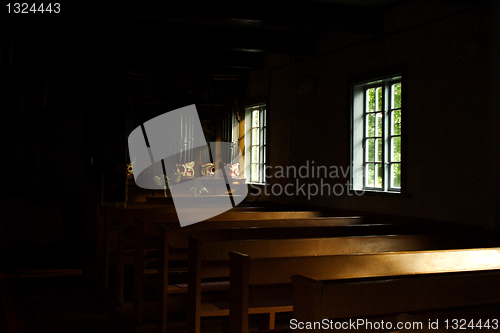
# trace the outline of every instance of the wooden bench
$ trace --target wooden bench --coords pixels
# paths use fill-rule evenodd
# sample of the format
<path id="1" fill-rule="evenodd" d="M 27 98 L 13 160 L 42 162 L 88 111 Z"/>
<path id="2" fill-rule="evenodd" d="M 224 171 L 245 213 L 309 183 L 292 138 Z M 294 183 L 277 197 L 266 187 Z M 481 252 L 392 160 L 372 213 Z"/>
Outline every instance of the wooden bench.
<path id="1" fill-rule="evenodd" d="M 496 304 L 500 306 L 500 270 L 496 269 L 475 271 L 463 271 L 448 273 L 419 274 L 406 276 L 368 278 L 320 281 L 302 276 L 293 276 L 293 310 L 295 322 L 320 322 L 325 319 L 332 320 L 346 321 L 346 318 L 357 318 L 369 316 L 392 315 L 396 320 L 391 322 L 394 328 L 405 331 L 427 331 L 429 320 L 425 318 L 416 319 L 408 317 L 406 313 L 419 313 L 447 309 L 458 309 L 472 306 Z M 397 327 L 396 322 L 423 323 L 415 325 Z M 322 332 L 321 329 L 306 330 L 312 332 Z M 492 262 L 492 268 L 499 267 L 498 263 Z M 466 320 L 463 311 L 461 317 L 454 318 Z"/>
<path id="2" fill-rule="evenodd" d="M 209 234 L 212 240 L 245 239 L 249 237 L 257 238 L 318 237 L 318 235 L 327 236 L 365 235 L 404 234 L 410 234 L 422 232 L 422 228 L 416 225 L 404 224 L 387 225 L 375 224 L 363 225 L 364 217 L 332 217 L 328 218 L 318 217 L 319 218 L 284 220 L 256 220 L 234 221 L 204 221 L 182 229 L 186 230 L 207 228 L 214 229 L 236 229 L 231 233 L 217 231 L 207 232 L 207 230 L 193 235 L 203 235 L 206 240 Z M 134 296 L 136 319 L 137 323 L 142 321 L 143 298 L 143 255 L 146 243 L 149 248 L 159 248 L 155 241 L 150 237 L 135 242 L 135 254 L 140 256 L 134 259 Z M 120 260 L 117 277 L 118 295 L 119 304 L 123 304 L 124 277 L 123 260 Z M 152 229 L 157 223 L 145 223 L 132 233 L 136 236 L 143 235 L 139 230 Z M 291 233 L 282 228 L 305 226 L 318 226 L 314 228 L 306 228 L 299 233 L 295 232 Z M 184 239 L 183 247 L 187 249 L 187 236 L 173 238 Z M 169 286 L 167 281 L 159 290 L 165 290 L 165 286 Z M 326 225 L 335 227 L 334 229 L 322 227 Z M 123 249 L 120 245 L 120 252 L 123 253 Z M 292 212 L 296 215 L 301 215 L 296 212 Z M 315 228 L 324 228 L 324 230 L 316 229 Z M 187 251 L 184 257 L 187 258 Z M 179 230 L 180 234 L 184 233 Z"/>
<path id="3" fill-rule="evenodd" d="M 363 217 L 327 217 L 323 218 L 293 219 L 279 220 L 241 220 L 203 221 L 185 228 L 180 229 L 175 222 L 164 222 L 159 225 L 172 231 L 179 229 L 179 230 L 174 236 L 170 235 L 170 241 L 176 242 L 175 247 L 185 247 L 186 251 L 186 260 L 187 258 L 187 236 L 194 232 L 194 235 L 209 235 L 213 239 L 225 239 L 230 236 L 239 239 L 243 237 L 255 237 L 259 238 L 266 237 L 281 237 L 280 235 L 284 230 L 275 230 L 279 228 L 343 226 L 358 225 L 362 225 Z M 147 222 L 140 218 L 124 217 L 119 226 L 118 267 L 117 271 L 118 285 L 123 287 L 123 271 L 125 248 L 125 229 L 129 227 L 129 236 L 133 236 L 136 252 L 141 256 L 146 249 L 159 249 L 157 232 L 152 232 L 158 225 L 158 223 Z M 253 229 L 253 231 L 248 230 L 230 233 L 208 232 L 195 232 L 191 230 L 208 230 L 237 229 Z M 256 232 L 255 229 L 267 229 L 263 232 Z M 121 291 L 118 299 L 122 300 L 123 293 Z M 183 246 L 178 242 L 184 242 Z M 145 238 L 140 240 L 139 237 Z"/>
<path id="4" fill-rule="evenodd" d="M 161 232 L 160 257 L 160 302 L 160 313 L 159 317 L 166 328 L 168 297 L 168 293 L 178 293 L 187 291 L 169 285 L 168 277 L 169 269 L 169 261 L 174 260 L 188 260 L 188 237 L 194 237 L 206 242 L 257 239 L 271 239 L 326 237 L 331 237 L 365 235 L 384 235 L 397 233 L 406 234 L 412 234 L 421 230 L 417 226 L 393 225 L 371 225 L 357 224 L 363 218 L 351 218 L 352 225 L 346 225 L 344 218 L 321 219 L 321 223 L 315 220 L 289 220 L 293 227 L 287 227 L 274 221 L 253 221 L 253 227 L 234 228 L 234 224 L 227 222 L 227 229 L 182 229 L 170 230 L 160 225 Z M 141 285 L 143 281 L 136 281 Z M 222 221 L 219 227 L 223 228 Z M 228 250 L 224 255 L 227 257 Z"/>
<path id="5" fill-rule="evenodd" d="M 109 280 L 110 258 L 113 252 L 118 254 L 118 241 L 120 230 L 120 221 L 126 225 L 132 223 L 138 215 L 149 220 L 160 217 L 165 223 L 172 223 L 170 227 L 180 227 L 176 212 L 172 208 L 167 205 L 139 205 L 134 208 L 112 207 L 106 207 L 102 213 L 102 225 L 97 228 L 97 261 L 100 267 L 100 278 L 101 284 L 104 290 L 108 290 L 109 286 Z"/>
<path id="6" fill-rule="evenodd" d="M 202 279 L 229 277 L 229 258 L 228 253 L 232 251 L 240 252 L 258 258 L 298 257 L 319 256 L 394 251 L 431 249 L 442 248 L 443 244 L 438 244 L 437 238 L 431 235 L 403 235 L 381 236 L 332 237 L 326 238 L 318 232 L 317 238 L 273 239 L 246 240 L 218 242 L 204 242 L 194 238 L 190 239 L 189 261 L 188 316 L 188 333 L 200 332 L 201 317 L 218 316 L 227 316 L 229 312 L 228 302 L 220 301 L 218 305 L 202 302 Z M 290 311 L 289 306 L 275 308 L 271 311 L 264 307 L 250 308 L 249 313 L 270 313 L 269 327 L 274 329 L 274 312 Z"/>
<path id="7" fill-rule="evenodd" d="M 135 306 L 135 321 L 138 323 L 142 322 L 144 272 L 151 274 L 157 272 L 149 270 L 144 271 L 144 252 L 148 249 L 160 249 L 160 279 L 160 285 L 159 290 L 167 290 L 169 269 L 167 264 L 172 260 L 188 260 L 188 237 L 191 236 L 214 241 L 220 240 L 257 239 L 263 238 L 274 239 L 293 237 L 313 237 L 333 235 L 335 236 L 371 232 L 375 234 L 394 230 L 388 225 L 363 225 L 364 218 L 360 217 L 322 217 L 320 218 L 279 220 L 204 221 L 182 229 L 176 228 L 170 229 L 164 224 L 148 223 L 139 218 L 136 222 L 132 232 L 134 236 L 134 255 L 133 259 L 134 265 L 133 295 Z M 119 265 L 117 271 L 117 282 L 118 304 L 122 306 L 124 299 L 124 245 L 119 246 Z M 162 234 L 159 238 L 164 243 L 158 244 L 158 239 L 156 235 L 147 234 L 146 230 L 150 230 L 151 225 L 159 226 Z M 393 227 L 405 232 L 413 232 L 413 228 L 408 226 L 404 227 L 399 225 Z M 168 304 L 165 299 L 161 304 Z M 176 252 L 173 258 L 171 251 Z M 161 266 L 164 261 L 166 265 Z M 166 307 L 162 311 L 166 312 Z M 121 235 L 125 234 L 122 230 Z M 358 228 L 349 228 L 355 226 Z"/>
<path id="8" fill-rule="evenodd" d="M 206 242 L 253 239 L 276 239 L 297 238 L 332 237 L 370 235 L 411 234 L 422 233 L 420 226 L 398 224 L 394 225 L 390 224 L 385 225 L 381 224 L 360 224 L 333 226 L 307 226 L 307 222 L 303 227 L 296 225 L 293 227 L 269 227 L 265 228 L 262 224 L 260 228 L 240 228 L 211 230 L 207 229 L 184 229 L 172 230 L 159 226 L 162 232 L 160 250 L 160 265 L 159 269 L 160 275 L 159 325 L 162 333 L 166 330 L 168 297 L 169 293 L 187 292 L 186 291 L 169 285 L 168 273 L 169 271 L 169 262 L 172 260 L 187 259 L 188 236 L 194 237 Z"/>
<path id="9" fill-rule="evenodd" d="M 444 250 L 359 254 L 324 256 L 273 258 L 254 259 L 247 255 L 234 252 L 230 253 L 231 262 L 230 271 L 230 331 L 235 333 L 248 332 L 248 321 L 250 297 L 250 288 L 263 287 L 258 294 L 261 298 L 270 290 L 276 290 L 278 285 L 289 287 L 292 275 L 301 275 L 317 280 L 350 279 L 370 277 L 391 276 L 468 271 L 476 271 L 500 269 L 500 248 L 482 249 Z M 297 320 L 312 320 L 323 316 L 322 312 L 310 314 L 311 301 L 307 307 L 301 302 L 302 297 L 296 292 L 298 309 L 294 309 L 288 298 L 290 295 L 286 289 L 281 297 L 284 301 L 270 306 L 261 305 L 261 311 L 271 313 L 293 310 Z M 337 307 L 339 317 L 350 315 L 350 312 L 343 312 L 345 307 Z M 358 295 L 354 300 L 364 304 L 365 293 Z M 305 291 L 301 295 L 307 296 Z"/>
<path id="10" fill-rule="evenodd" d="M 105 217 L 104 238 L 102 261 L 102 283 L 106 291 L 109 287 L 109 280 L 110 258 L 113 246 L 113 238 L 118 239 L 121 232 L 119 228 L 125 228 L 138 218 L 140 218 L 147 222 L 144 225 L 146 234 L 155 234 L 156 230 L 156 223 L 168 224 L 171 229 L 180 228 L 178 220 L 177 214 L 165 205 L 154 205 L 152 209 L 148 204 L 140 207 L 109 210 Z M 191 225 L 185 228 L 208 228 L 212 229 L 219 228 L 216 224 L 203 224 L 208 222 L 213 223 L 220 221 L 232 221 L 243 220 L 247 221 L 245 226 L 250 226 L 253 220 L 295 219 L 300 219 L 320 217 L 328 214 L 322 211 L 246 211 L 242 209 L 241 211 L 229 211 L 218 216 L 202 222 Z M 112 224 L 115 224 L 114 230 L 116 230 L 115 237 L 111 236 L 113 228 Z M 118 260 L 120 260 L 122 253 L 118 253 Z M 203 213 L 203 207 L 198 210 Z"/>
<path id="11" fill-rule="evenodd" d="M 150 221 L 161 221 L 178 222 L 178 219 L 174 204 L 164 204 L 140 202 L 130 204 L 126 207 L 101 207 L 99 216 L 97 219 L 98 223 L 96 227 L 96 263 L 98 267 L 100 283 L 106 291 L 109 285 L 109 262 L 112 248 L 116 247 L 117 243 L 112 241 L 117 238 L 118 227 L 116 227 L 116 222 L 128 217 L 133 218 L 138 216 Z M 228 211 L 232 216 L 235 212 L 250 211 L 254 212 L 267 211 L 284 211 L 286 207 L 270 205 L 265 206 L 261 205 L 250 206 L 238 206 Z M 203 208 L 199 208 L 200 211 L 203 212 Z"/>

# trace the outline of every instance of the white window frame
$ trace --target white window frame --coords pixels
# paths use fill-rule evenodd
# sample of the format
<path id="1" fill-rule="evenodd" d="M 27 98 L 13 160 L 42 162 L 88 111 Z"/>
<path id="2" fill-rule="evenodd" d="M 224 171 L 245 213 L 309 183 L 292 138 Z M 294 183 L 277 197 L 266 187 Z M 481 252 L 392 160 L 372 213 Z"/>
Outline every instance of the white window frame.
<path id="1" fill-rule="evenodd" d="M 265 173 L 267 161 L 267 107 L 266 103 L 257 103 L 245 107 L 245 174 L 246 182 L 252 184 L 266 184 L 266 178 Z M 258 126 L 252 126 L 252 112 L 259 112 L 259 122 Z M 257 177 L 253 177 L 252 172 L 252 165 L 258 165 L 258 172 Z M 258 137 L 258 144 L 252 144 L 252 136 L 257 133 Z M 258 156 L 254 156 L 257 152 Z"/>
<path id="2" fill-rule="evenodd" d="M 403 168 L 402 151 L 402 133 L 400 128 L 399 133 L 393 133 L 393 121 L 395 112 L 400 112 L 401 118 L 404 114 L 402 101 L 398 108 L 394 103 L 392 89 L 394 84 L 400 83 L 404 90 L 400 74 L 372 81 L 359 83 L 352 85 L 351 164 L 351 189 L 377 192 L 402 193 Z M 373 111 L 368 108 L 367 91 L 372 88 L 381 88 L 382 104 L 378 103 Z M 392 151 L 393 141 L 401 139 L 399 160 L 395 160 Z M 375 131 L 371 137 L 368 132 L 367 118 L 374 116 Z M 399 187 L 393 183 L 392 171 L 399 166 Z M 368 159 L 368 141 L 373 142 L 375 150 L 374 158 Z M 370 165 L 374 165 L 374 182 L 370 184 L 367 175 Z M 378 131 L 377 119 L 381 119 L 380 131 Z M 381 181 L 377 182 L 378 165 Z M 380 140 L 380 155 L 378 155 L 378 140 Z"/>

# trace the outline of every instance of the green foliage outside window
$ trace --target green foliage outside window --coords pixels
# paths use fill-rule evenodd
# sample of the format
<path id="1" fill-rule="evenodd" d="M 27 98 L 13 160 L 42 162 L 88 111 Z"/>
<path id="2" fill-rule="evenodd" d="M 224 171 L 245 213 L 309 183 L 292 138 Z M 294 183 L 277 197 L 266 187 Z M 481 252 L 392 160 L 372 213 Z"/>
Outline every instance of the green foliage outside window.
<path id="1" fill-rule="evenodd" d="M 366 89 L 365 120 L 365 160 L 366 166 L 365 183 L 367 187 L 383 188 L 384 162 L 384 142 L 383 140 L 387 140 L 388 148 L 388 161 L 390 165 L 389 175 L 390 179 L 390 186 L 398 189 L 401 185 L 401 86 L 401 82 L 390 85 L 390 94 L 388 100 L 384 102 L 384 85 L 382 85 Z M 389 121 L 386 135 L 384 139 L 384 109 L 387 110 L 386 115 Z"/>

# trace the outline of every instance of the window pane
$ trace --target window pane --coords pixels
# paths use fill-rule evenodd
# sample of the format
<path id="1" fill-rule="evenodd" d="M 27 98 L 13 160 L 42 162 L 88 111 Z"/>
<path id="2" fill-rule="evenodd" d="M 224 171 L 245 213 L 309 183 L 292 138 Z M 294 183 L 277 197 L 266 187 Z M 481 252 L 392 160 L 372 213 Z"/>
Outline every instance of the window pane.
<path id="1" fill-rule="evenodd" d="M 368 187 L 375 187 L 375 165 L 373 164 L 367 164 L 366 166 L 365 179 L 367 188 Z"/>
<path id="2" fill-rule="evenodd" d="M 259 163 L 259 146 L 252 146 L 251 149 L 251 163 Z"/>
<path id="3" fill-rule="evenodd" d="M 366 142 L 366 161 L 369 162 L 374 162 L 375 160 L 375 139 L 367 139 Z"/>
<path id="4" fill-rule="evenodd" d="M 383 117 L 382 113 L 377 113 L 376 116 L 376 132 L 375 130 L 376 136 L 382 137 L 383 129 Z"/>
<path id="5" fill-rule="evenodd" d="M 252 131 L 252 145 L 259 145 L 259 129 L 257 128 L 253 128 Z"/>
<path id="6" fill-rule="evenodd" d="M 366 94 L 367 105 L 366 106 L 366 112 L 374 112 L 375 110 L 375 88 L 370 88 L 372 89 L 367 89 Z"/>
<path id="7" fill-rule="evenodd" d="M 252 127 L 259 127 L 259 112 L 258 110 L 254 110 L 252 113 Z"/>
<path id="8" fill-rule="evenodd" d="M 382 188 L 383 184 L 383 164 L 377 164 L 375 168 L 375 173 L 376 171 L 375 177 L 376 183 L 376 187 L 381 188 Z"/>
<path id="9" fill-rule="evenodd" d="M 401 164 L 397 163 L 399 164 L 392 164 L 391 167 L 391 187 L 394 188 L 400 188 L 401 186 Z"/>
<path id="10" fill-rule="evenodd" d="M 393 162 L 400 162 L 401 160 L 401 137 L 393 137 L 391 141 L 391 147 L 392 151 L 391 160 Z"/>
<path id="11" fill-rule="evenodd" d="M 259 182 L 259 165 L 257 164 L 252 164 L 251 167 L 251 181 L 254 182 Z"/>
<path id="12" fill-rule="evenodd" d="M 401 110 L 396 110 L 392 112 L 392 117 L 391 121 L 392 125 L 392 135 L 400 135 L 401 133 Z"/>
<path id="13" fill-rule="evenodd" d="M 392 106 L 393 109 L 400 108 L 401 108 L 401 83 L 396 83 L 391 86 Z"/>
<path id="14" fill-rule="evenodd" d="M 366 126 L 367 130 L 366 132 L 366 136 L 370 137 L 374 137 L 375 135 L 375 114 L 367 114 L 366 119 Z"/>
<path id="15" fill-rule="evenodd" d="M 262 111 L 261 116 L 263 119 L 262 118 L 263 126 L 267 126 L 267 122 L 266 111 L 265 107 L 262 107 L 263 110 Z"/>
<path id="16" fill-rule="evenodd" d="M 376 158 L 376 162 L 382 162 L 383 160 L 383 140 L 381 139 L 376 139 L 375 150 L 376 148 L 376 155 L 375 153 Z"/>
<path id="17" fill-rule="evenodd" d="M 382 111 L 383 106 L 383 102 L 382 87 L 378 87 L 376 88 L 375 89 L 376 101 L 375 110 L 378 111 Z"/>

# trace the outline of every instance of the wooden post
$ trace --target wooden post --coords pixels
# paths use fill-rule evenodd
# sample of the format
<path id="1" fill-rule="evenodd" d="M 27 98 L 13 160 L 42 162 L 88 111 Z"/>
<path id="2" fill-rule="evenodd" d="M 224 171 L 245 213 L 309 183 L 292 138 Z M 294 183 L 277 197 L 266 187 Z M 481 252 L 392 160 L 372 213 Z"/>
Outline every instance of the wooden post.
<path id="1" fill-rule="evenodd" d="M 192 237 L 189 237 L 189 249 L 188 258 L 189 262 L 188 271 L 188 307 L 187 312 L 188 328 L 187 333 L 200 333 L 201 329 L 201 272 L 200 248 L 198 240 Z"/>
<path id="2" fill-rule="evenodd" d="M 159 272 L 159 289 L 161 292 L 158 307 L 158 320 L 157 333 L 167 333 L 167 323 L 168 301 L 168 280 L 169 260 L 168 262 L 169 254 L 169 229 L 163 225 L 159 225 L 158 227 L 160 231 L 160 247 L 159 251 L 160 255 Z"/>
<path id="3" fill-rule="evenodd" d="M 143 302 L 143 295 L 144 273 L 144 222 L 141 218 L 136 220 L 135 237 L 135 251 L 134 258 L 135 256 L 134 273 L 134 294 L 135 316 L 136 323 L 138 324 L 142 323 Z"/>
<path id="4" fill-rule="evenodd" d="M 118 230 L 118 248 L 117 271 L 117 298 L 118 306 L 122 306 L 124 301 L 124 268 L 125 262 L 124 258 L 125 254 L 125 221 L 119 221 Z"/>
<path id="5" fill-rule="evenodd" d="M 293 282 L 293 306 L 294 304 L 293 318 L 300 322 L 308 321 L 319 322 L 324 318 L 321 318 L 321 307 L 323 283 L 300 275 L 295 275 L 290 278 Z M 318 328 L 310 331 L 313 332 L 322 332 Z"/>
<path id="6" fill-rule="evenodd" d="M 112 223 L 112 219 L 110 217 L 110 211 L 109 207 L 106 211 L 104 219 L 103 236 L 103 273 L 102 271 L 103 278 L 103 282 L 104 290 L 107 291 L 109 284 L 109 272 L 110 250 L 110 224 Z"/>
<path id="7" fill-rule="evenodd" d="M 230 260 L 230 321 L 229 325 L 231 333 L 248 333 L 248 326 L 249 290 L 250 259 L 247 255 L 234 252 L 229 252 Z"/>

